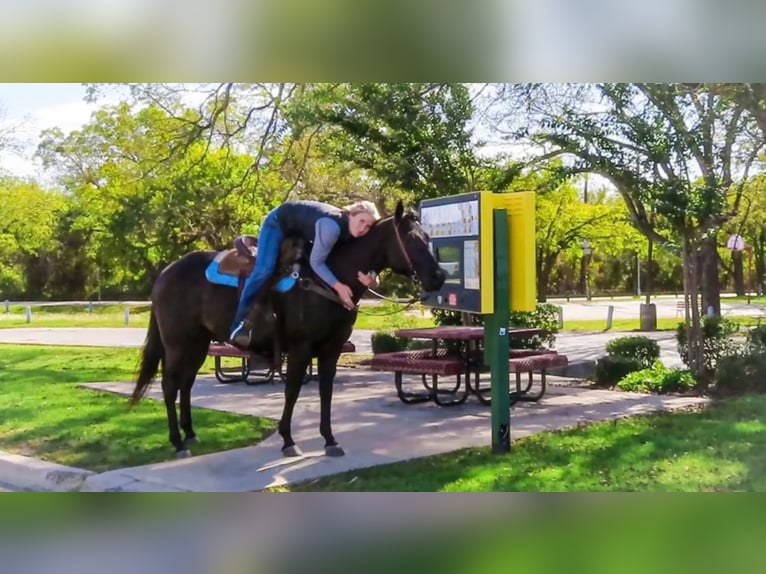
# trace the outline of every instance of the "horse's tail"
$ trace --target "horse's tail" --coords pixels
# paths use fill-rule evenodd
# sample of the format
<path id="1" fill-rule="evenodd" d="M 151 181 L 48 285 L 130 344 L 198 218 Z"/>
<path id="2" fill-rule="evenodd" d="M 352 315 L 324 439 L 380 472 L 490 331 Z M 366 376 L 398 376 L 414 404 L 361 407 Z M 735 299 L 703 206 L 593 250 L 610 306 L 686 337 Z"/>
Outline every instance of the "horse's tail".
<path id="1" fill-rule="evenodd" d="M 140 365 L 135 387 L 129 401 L 129 407 L 133 406 L 139 402 L 146 392 L 149 386 L 153 381 L 158 371 L 160 362 L 164 357 L 164 347 L 162 343 L 154 309 L 150 312 L 150 318 L 148 330 L 142 353 Z"/>

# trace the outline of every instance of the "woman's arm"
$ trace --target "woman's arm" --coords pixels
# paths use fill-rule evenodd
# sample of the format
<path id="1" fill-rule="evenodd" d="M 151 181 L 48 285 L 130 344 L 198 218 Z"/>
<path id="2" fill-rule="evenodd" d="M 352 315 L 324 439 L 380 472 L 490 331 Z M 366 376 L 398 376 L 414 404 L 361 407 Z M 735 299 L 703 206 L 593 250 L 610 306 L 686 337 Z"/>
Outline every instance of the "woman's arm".
<path id="1" fill-rule="evenodd" d="M 315 225 L 315 236 L 313 245 L 310 256 L 310 264 L 315 273 L 330 286 L 334 286 L 339 281 L 326 264 L 326 260 L 330 252 L 336 243 L 340 235 L 340 228 L 336 222 L 329 218 L 319 218 Z"/>

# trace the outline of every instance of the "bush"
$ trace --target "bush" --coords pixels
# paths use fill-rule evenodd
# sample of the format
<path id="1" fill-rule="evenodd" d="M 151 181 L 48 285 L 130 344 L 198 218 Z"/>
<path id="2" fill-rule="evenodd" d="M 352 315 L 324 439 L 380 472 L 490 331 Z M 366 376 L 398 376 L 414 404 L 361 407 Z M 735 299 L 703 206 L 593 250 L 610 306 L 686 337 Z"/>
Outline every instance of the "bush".
<path id="1" fill-rule="evenodd" d="M 673 392 L 682 392 L 687 391 L 695 387 L 696 383 L 690 371 L 666 367 L 658 360 L 649 367 L 625 375 L 617 384 L 617 388 L 626 391 L 657 393 L 661 394 Z"/>
<path id="2" fill-rule="evenodd" d="M 390 331 L 376 331 L 371 336 L 371 342 L 372 350 L 374 354 L 402 351 L 407 350 L 409 346 L 409 340 L 404 338 L 398 337 Z"/>
<path id="3" fill-rule="evenodd" d="M 707 372 L 712 373 L 716 370 L 716 366 L 721 358 L 732 354 L 736 348 L 736 344 L 730 337 L 738 331 L 739 327 L 737 323 L 727 318 L 716 316 L 705 316 L 702 321 L 702 327 L 704 339 L 703 348 L 704 365 Z M 688 345 L 686 333 L 686 327 L 684 323 L 679 323 L 676 333 L 676 337 L 678 345 L 678 351 L 684 364 L 689 366 L 687 357 Z"/>
<path id="4" fill-rule="evenodd" d="M 766 325 L 759 325 L 752 328 L 748 331 L 746 338 L 748 347 L 754 351 L 766 351 Z"/>
<path id="5" fill-rule="evenodd" d="M 547 303 L 538 303 L 535 310 L 530 312 L 512 311 L 509 318 L 509 325 L 515 327 L 522 327 L 539 328 L 545 331 L 542 335 L 524 339 L 510 339 L 511 348 L 533 348 L 550 347 L 555 344 L 556 333 L 558 333 L 558 306 Z M 437 325 L 461 325 L 461 311 L 431 308 L 431 312 Z M 470 318 L 470 324 L 480 326 L 484 324 L 484 319 L 483 315 L 471 313 Z"/>
<path id="6" fill-rule="evenodd" d="M 642 368 L 649 368 L 659 359 L 660 351 L 659 344 L 654 340 L 644 336 L 630 336 L 626 337 L 622 337 L 609 341 L 606 347 L 607 353 L 611 356 L 617 356 L 637 359 L 640 363 Z"/>
<path id="7" fill-rule="evenodd" d="M 745 347 L 731 354 L 722 357 L 718 362 L 714 378 L 714 393 L 723 396 L 752 393 L 766 393 L 766 351 L 749 349 Z"/>
<path id="8" fill-rule="evenodd" d="M 619 381 L 628 374 L 643 369 L 643 364 L 639 359 L 630 357 L 625 357 L 617 355 L 613 356 L 609 355 L 598 359 L 595 371 L 595 384 L 602 387 L 612 387 Z"/>

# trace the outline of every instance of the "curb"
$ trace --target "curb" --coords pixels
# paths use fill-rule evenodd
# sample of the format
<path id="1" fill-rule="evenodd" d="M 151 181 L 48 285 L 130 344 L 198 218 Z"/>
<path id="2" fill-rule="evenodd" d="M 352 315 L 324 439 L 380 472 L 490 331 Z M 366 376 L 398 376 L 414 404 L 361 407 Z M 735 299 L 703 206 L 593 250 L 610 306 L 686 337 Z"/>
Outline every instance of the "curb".
<path id="1" fill-rule="evenodd" d="M 15 490 L 51 492 L 72 492 L 79 491 L 88 476 L 94 474 L 93 472 L 73 467 L 48 462 L 33 458 L 8 453 L 0 452 L 0 482 Z"/>

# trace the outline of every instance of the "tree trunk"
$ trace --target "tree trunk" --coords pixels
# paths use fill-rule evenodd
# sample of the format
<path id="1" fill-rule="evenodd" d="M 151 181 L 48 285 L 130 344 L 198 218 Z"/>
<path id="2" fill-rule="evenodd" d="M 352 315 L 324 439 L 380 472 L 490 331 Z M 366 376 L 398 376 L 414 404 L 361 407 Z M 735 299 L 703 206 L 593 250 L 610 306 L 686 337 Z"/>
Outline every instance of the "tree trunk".
<path id="1" fill-rule="evenodd" d="M 718 259 L 716 239 L 713 235 L 702 240 L 701 247 L 698 253 L 701 260 L 702 282 L 702 309 L 704 314 L 708 314 L 708 309 L 712 307 L 714 315 L 720 315 L 720 284 Z"/>
<path id="2" fill-rule="evenodd" d="M 743 251 L 733 250 L 732 253 L 733 275 L 734 285 L 736 295 L 740 297 L 745 296 L 745 286 L 743 266 Z"/>
<path id="3" fill-rule="evenodd" d="M 704 357 L 703 334 L 700 324 L 699 302 L 698 295 L 698 271 L 699 255 L 696 243 L 687 236 L 684 240 L 684 251 L 683 255 L 684 265 L 684 298 L 687 304 L 685 318 L 687 337 L 687 363 L 696 379 L 704 373 Z"/>
<path id="4" fill-rule="evenodd" d="M 766 252 L 766 233 L 762 232 L 755 242 L 754 249 L 754 256 L 753 283 L 758 295 L 762 295 L 766 290 L 764 284 L 764 275 L 766 271 L 765 250 Z"/>
<path id="5" fill-rule="evenodd" d="M 648 241 L 648 253 L 646 266 L 645 279 L 645 287 L 646 303 L 647 305 L 651 303 L 651 296 L 653 268 L 653 242 L 650 238 Z"/>
<path id="6" fill-rule="evenodd" d="M 559 252 L 548 253 L 538 252 L 537 259 L 537 283 L 538 301 L 543 303 L 547 301 L 547 294 L 549 290 L 549 285 L 550 277 L 558 258 Z"/>

